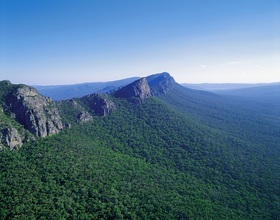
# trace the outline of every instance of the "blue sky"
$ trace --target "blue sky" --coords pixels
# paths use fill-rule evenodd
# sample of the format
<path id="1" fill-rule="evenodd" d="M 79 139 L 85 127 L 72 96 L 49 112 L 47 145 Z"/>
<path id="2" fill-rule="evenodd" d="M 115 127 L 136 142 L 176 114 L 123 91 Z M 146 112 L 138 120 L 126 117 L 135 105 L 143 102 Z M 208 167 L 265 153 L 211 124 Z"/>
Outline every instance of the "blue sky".
<path id="1" fill-rule="evenodd" d="M 234 83 L 280 82 L 280 0 L 274 0 L 23 0 L 0 0 L 0 80 L 7 79 L 14 83 L 22 83 L 32 85 L 69 84 L 87 82 L 106 81 L 135 76 L 142 76 L 165 71 L 169 72 L 177 82 L 196 83 L 213 82 L 217 83 L 228 82 Z"/>

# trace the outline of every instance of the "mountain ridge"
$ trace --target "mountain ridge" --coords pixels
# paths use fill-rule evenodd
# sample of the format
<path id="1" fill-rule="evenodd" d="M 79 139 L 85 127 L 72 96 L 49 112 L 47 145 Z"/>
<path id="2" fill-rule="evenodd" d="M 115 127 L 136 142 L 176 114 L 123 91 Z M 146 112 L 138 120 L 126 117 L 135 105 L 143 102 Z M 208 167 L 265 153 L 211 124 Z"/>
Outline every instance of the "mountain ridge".
<path id="1" fill-rule="evenodd" d="M 229 102 L 225 102 L 223 97 L 216 94 L 205 91 L 194 90 L 186 88 L 175 82 L 174 78 L 167 72 L 162 72 L 138 79 L 127 85 L 115 89 L 107 94 L 100 94 L 96 93 L 82 97 L 61 101 L 53 101 L 49 98 L 42 96 L 34 88 L 24 85 L 14 85 L 7 81 L 1 81 L 3 91 L 7 89 L 16 88 L 15 92 L 12 90 L 2 94 L 1 99 L 6 99 L 2 113 L 3 117 L 12 117 L 11 121 L 15 121 L 21 126 L 25 127 L 27 131 L 20 128 L 21 132 L 11 126 L 3 126 L 2 133 L 1 143 L 16 149 L 31 138 L 24 138 L 30 132 L 36 137 L 43 137 L 57 133 L 64 128 L 71 127 L 73 123 L 78 123 L 90 121 L 94 115 L 107 116 L 118 108 L 111 97 L 124 98 L 140 104 L 153 97 L 160 97 L 172 105 L 180 106 L 174 103 L 175 98 L 168 98 L 173 101 L 171 103 L 165 98 L 170 97 L 170 91 L 177 91 L 176 98 L 181 96 L 185 100 L 190 100 L 186 103 L 193 103 L 205 99 L 198 105 L 208 105 L 207 109 L 208 113 L 206 111 L 203 117 L 211 113 L 212 109 L 209 113 L 209 107 L 212 105 L 211 109 L 220 108 L 213 105 L 214 102 L 218 106 L 227 105 L 231 105 L 230 102 L 235 103 L 234 98 Z M 197 113 L 193 112 L 194 116 L 204 111 L 203 108 L 198 108 Z M 191 106 L 181 108 L 183 111 Z M 272 115 L 276 118 L 277 111 Z M 195 104 L 190 104 L 193 108 Z M 264 85 L 260 88 L 266 88 Z"/>
<path id="2" fill-rule="evenodd" d="M 203 91 L 192 90 L 177 84 L 169 74 L 156 75 L 149 76 L 120 88 L 121 96 L 115 96 L 114 92 L 107 94 L 94 94 L 62 101 L 50 101 L 44 104 L 46 100 L 36 93 L 20 100 L 28 107 L 26 112 L 37 113 L 43 105 L 43 113 L 49 108 L 50 113 L 57 108 L 64 129 L 53 135 L 37 137 L 17 121 L 12 107 L 8 98 L 22 85 L 13 85 L 7 82 L 0 82 L 0 107 L 1 146 L 0 155 L 0 218 L 7 219 L 17 218 L 28 219 L 142 219 L 279 219 L 280 202 L 279 187 L 280 180 L 279 163 L 280 153 L 279 149 L 280 137 L 279 111 L 272 105 L 265 106 L 239 99 Z M 22 147 L 13 147 L 17 140 L 17 135 L 27 138 L 22 141 Z M 46 114 L 47 120 L 52 120 L 51 115 Z M 5 147 L 6 141 L 12 145 Z M 28 105 L 34 101 L 37 105 Z M 133 91 L 127 95 L 126 90 Z M 17 129 L 18 134 L 11 129 Z"/>
<path id="3" fill-rule="evenodd" d="M 214 91 L 212 92 L 218 91 L 222 91 L 239 89 L 243 89 L 247 88 L 256 87 L 267 86 L 280 85 L 280 82 L 273 82 L 271 83 L 184 83 L 180 84 L 188 88 L 197 90 Z"/>
<path id="4" fill-rule="evenodd" d="M 42 95 L 50 97 L 54 100 L 56 101 L 69 99 L 74 98 L 80 98 L 86 95 L 92 94 L 95 93 L 107 93 L 122 86 L 129 84 L 136 80 L 140 78 L 141 77 L 131 77 L 129 78 L 112 81 L 104 82 L 98 82 L 84 83 L 68 85 L 64 85 L 44 86 L 36 85 L 32 86 L 35 87 Z"/>
<path id="5" fill-rule="evenodd" d="M 2 128 L 2 137 L 0 143 L 10 147 L 11 149 L 21 147 L 23 143 L 30 140 L 24 137 L 26 132 L 31 132 L 34 136 L 33 138 L 40 137 L 45 137 L 57 133 L 65 128 L 73 126 L 70 124 L 91 121 L 93 115 L 103 116 L 107 116 L 117 109 L 117 108 L 110 95 L 94 93 L 89 95 L 86 95 L 81 98 L 72 99 L 60 101 L 54 101 L 47 97 L 42 96 L 35 88 L 24 85 L 14 85 L 7 81 L 1 81 L 0 83 L 3 84 L 2 91 L 4 91 L 1 97 L 4 106 L 3 115 L 10 117 L 20 125 L 26 128 L 27 131 L 21 135 L 15 128 L 10 125 Z M 124 98 L 129 100 L 133 100 L 140 104 L 144 102 L 147 99 L 153 96 L 152 92 L 155 94 L 166 93 L 170 85 L 164 82 L 170 80 L 171 76 L 164 73 L 162 74 L 157 74 L 152 77 L 154 80 L 158 80 L 159 86 L 155 88 L 156 83 L 152 83 L 152 89 L 148 83 L 148 78 L 143 77 L 125 86 L 115 90 L 113 96 L 120 98 Z M 63 111 L 68 113 L 71 117 L 63 117 Z M 72 109 L 71 112 L 61 109 Z M 10 90 L 12 90 L 5 93 L 5 90 Z M 13 86 L 17 89 L 12 89 Z M 124 82 L 120 80 L 119 82 Z"/>

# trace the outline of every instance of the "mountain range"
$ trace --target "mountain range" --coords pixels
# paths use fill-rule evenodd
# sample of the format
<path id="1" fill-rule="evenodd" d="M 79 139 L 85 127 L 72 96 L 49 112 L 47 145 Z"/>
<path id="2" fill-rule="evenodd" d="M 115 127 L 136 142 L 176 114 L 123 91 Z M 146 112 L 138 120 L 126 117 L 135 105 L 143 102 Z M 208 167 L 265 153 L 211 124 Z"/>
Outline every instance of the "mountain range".
<path id="1" fill-rule="evenodd" d="M 80 98 L 86 95 L 92 94 L 95 93 L 106 93 L 110 91 L 126 85 L 140 78 L 138 77 L 130 77 L 132 78 L 128 78 L 114 81 L 104 82 L 97 82 L 85 83 L 69 85 L 44 86 L 36 85 L 32 87 L 36 88 L 39 93 L 45 96 L 50 97 L 54 100 L 56 101 L 60 100 L 64 100 L 74 98 Z"/>
<path id="2" fill-rule="evenodd" d="M 187 88 L 177 83 L 167 72 L 123 82 L 106 92 L 89 94 L 79 97 L 55 101 L 40 94 L 35 88 L 24 85 L 15 85 L 7 81 L 0 81 L 0 127 L 1 131 L 0 160 L 0 219 L 187 219 L 280 219 L 280 162 L 280 120 L 277 88 L 275 93 L 262 93 L 264 102 L 254 98 L 236 94 L 220 94 Z"/>
<path id="3" fill-rule="evenodd" d="M 182 85 L 188 88 L 195 89 L 195 90 L 214 91 L 222 91 L 233 90 L 249 88 L 266 86 L 267 87 L 269 86 L 280 85 L 280 82 L 276 82 L 274 83 L 257 83 L 253 84 L 245 83 L 201 83 L 197 84 L 187 83 L 183 83 Z"/>
<path id="4" fill-rule="evenodd" d="M 105 94 L 127 85 L 140 78 L 141 77 L 132 77 L 128 78 L 114 81 L 104 82 L 95 82 L 78 84 L 66 85 L 43 86 L 37 85 L 33 86 L 39 93 L 56 101 L 69 99 L 74 98 L 80 98 L 86 95 L 92 94 L 94 93 Z M 256 98 L 264 96 L 266 101 L 273 96 L 273 101 L 276 101 L 279 96 L 280 92 L 280 83 L 259 83 L 255 84 L 235 83 L 206 83 L 196 84 L 184 83 L 180 85 L 191 89 L 210 92 L 220 94 L 243 97 L 252 98 Z"/>

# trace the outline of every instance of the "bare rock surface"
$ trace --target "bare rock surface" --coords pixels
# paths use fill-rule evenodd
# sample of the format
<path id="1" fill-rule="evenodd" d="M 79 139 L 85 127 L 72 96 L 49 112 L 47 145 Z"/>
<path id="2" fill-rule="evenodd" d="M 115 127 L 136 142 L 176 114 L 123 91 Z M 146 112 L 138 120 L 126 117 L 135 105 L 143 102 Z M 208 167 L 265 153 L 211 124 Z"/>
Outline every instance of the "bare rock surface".
<path id="1" fill-rule="evenodd" d="M 170 90 L 176 85 L 176 83 L 173 77 L 171 77 L 169 73 L 165 72 L 157 74 L 155 74 L 147 77 L 147 79 L 148 83 L 151 88 L 152 94 L 155 96 L 163 94 L 165 94 Z"/>
<path id="2" fill-rule="evenodd" d="M 133 102 L 140 103 L 142 103 L 147 99 L 151 97 L 152 97 L 152 93 L 149 84 L 148 86 L 147 78 L 142 78 L 116 91 L 114 95 L 117 97 L 125 98 Z"/>
<path id="3" fill-rule="evenodd" d="M 17 149 L 21 147 L 23 143 L 23 139 L 24 139 L 23 135 L 18 132 L 19 131 L 14 128 L 3 128 L 0 133 L 0 143 L 4 146 L 6 145 L 7 146 L 11 149 Z M 0 148 L 2 148 L 1 145 L 1 144 L 0 144 Z"/>
<path id="4" fill-rule="evenodd" d="M 92 94 L 90 95 L 84 96 L 82 99 L 83 102 L 87 105 L 99 116 L 107 116 L 110 114 L 117 108 L 114 102 L 110 99 L 108 95 L 102 94 Z"/>
<path id="5" fill-rule="evenodd" d="M 41 95 L 33 88 L 28 86 L 22 85 L 8 96 L 7 99 L 9 110 L 13 113 L 15 118 L 18 122 L 22 124 L 33 134 L 38 137 L 45 137 L 45 136 L 57 133 L 64 128 L 60 117 L 59 112 L 50 98 L 45 97 Z"/>

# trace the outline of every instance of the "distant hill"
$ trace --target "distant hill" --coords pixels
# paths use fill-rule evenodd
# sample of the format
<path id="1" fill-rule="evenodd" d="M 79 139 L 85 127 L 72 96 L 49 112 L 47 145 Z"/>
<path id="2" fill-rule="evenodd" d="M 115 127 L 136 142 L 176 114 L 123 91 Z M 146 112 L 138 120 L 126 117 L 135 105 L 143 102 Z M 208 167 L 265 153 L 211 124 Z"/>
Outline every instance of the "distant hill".
<path id="1" fill-rule="evenodd" d="M 39 93 L 43 95 L 51 98 L 56 101 L 69 99 L 74 98 L 80 98 L 86 95 L 88 95 L 94 93 L 107 93 L 113 90 L 126 85 L 140 78 L 138 77 L 130 77 L 132 78 L 128 78 L 114 81 L 104 82 L 95 82 L 78 84 L 66 85 L 42 86 L 38 85 L 32 86 L 37 89 Z"/>
<path id="2" fill-rule="evenodd" d="M 259 83 L 255 84 L 237 83 L 202 83 L 198 84 L 184 83 L 182 85 L 188 88 L 197 90 L 212 91 L 218 91 L 238 89 L 248 88 L 255 87 L 265 86 L 276 85 L 280 85 L 280 81 L 279 83 Z"/>
<path id="3" fill-rule="evenodd" d="M 280 83 L 278 84 L 273 84 L 260 86 L 256 86 L 248 88 L 229 89 L 225 90 L 216 90 L 212 92 L 214 92 L 219 94 L 223 94 L 228 95 L 245 97 L 258 98 L 262 97 L 269 98 L 279 98 L 280 100 Z"/>
<path id="4" fill-rule="evenodd" d="M 206 91 L 217 94 L 222 95 L 233 100 L 235 99 L 238 103 L 241 99 L 244 102 L 252 102 L 257 103 L 260 105 L 266 105 L 273 106 L 280 111 L 280 82 L 275 83 L 259 84 L 182 84 L 186 87 L 202 91 Z"/>
<path id="5" fill-rule="evenodd" d="M 266 85 L 247 88 L 236 89 L 220 90 L 213 91 L 211 92 L 229 97 L 231 97 L 231 99 L 235 99 L 234 98 L 238 100 L 242 99 L 245 101 L 249 101 L 254 102 L 259 104 L 259 106 L 264 106 L 268 107 L 268 105 L 271 109 L 275 109 L 275 112 L 280 112 L 280 84 L 272 84 Z"/>

